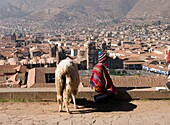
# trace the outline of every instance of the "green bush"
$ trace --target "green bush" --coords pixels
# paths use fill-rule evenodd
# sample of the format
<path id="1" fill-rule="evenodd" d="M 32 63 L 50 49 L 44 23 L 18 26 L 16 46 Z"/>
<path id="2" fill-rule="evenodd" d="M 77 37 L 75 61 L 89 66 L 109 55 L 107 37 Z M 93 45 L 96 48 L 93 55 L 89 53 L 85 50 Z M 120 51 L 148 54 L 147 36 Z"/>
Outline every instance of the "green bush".
<path id="1" fill-rule="evenodd" d="M 127 75 L 127 71 L 123 70 L 120 70 L 110 69 L 109 72 L 110 75 L 122 76 Z"/>

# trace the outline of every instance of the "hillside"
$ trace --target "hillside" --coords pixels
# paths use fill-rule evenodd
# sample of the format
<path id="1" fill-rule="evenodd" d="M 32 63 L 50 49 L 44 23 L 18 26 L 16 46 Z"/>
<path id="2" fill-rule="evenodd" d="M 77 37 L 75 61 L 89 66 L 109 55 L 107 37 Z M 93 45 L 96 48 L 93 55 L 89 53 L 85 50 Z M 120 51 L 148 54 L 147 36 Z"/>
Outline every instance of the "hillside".
<path id="1" fill-rule="evenodd" d="M 126 17 L 129 19 L 133 19 L 148 20 L 165 20 L 169 18 L 170 18 L 170 1 L 168 0 L 141 0 L 127 13 Z"/>
<path id="2" fill-rule="evenodd" d="M 43 20 L 43 24 L 51 26 L 58 25 L 64 25 L 68 23 L 75 24 L 79 23 L 88 24 L 97 24 L 117 21 L 117 19 L 121 18 L 127 14 L 138 1 L 139 0 L 61 0 L 10 0 L 1 0 L 0 3 L 0 19 L 13 18 L 26 18 L 29 20 Z"/>
<path id="3" fill-rule="evenodd" d="M 1 9 L 0 13 L 1 17 L 5 18 L 13 16 L 23 16 L 22 13 L 28 14 L 33 13 L 40 12 L 47 9 L 52 9 L 58 11 L 58 10 L 68 12 L 75 13 L 77 12 L 83 14 L 87 14 L 97 16 L 97 15 L 101 16 L 105 16 L 110 15 L 107 13 L 110 13 L 111 17 L 120 17 L 126 14 L 133 6 L 138 0 L 104 0 L 106 1 L 100 0 L 61 0 L 63 1 L 59 0 L 1 0 L 0 3 L 0 9 Z"/>
<path id="4" fill-rule="evenodd" d="M 62 27 L 66 27 L 80 25 L 88 26 L 91 25 L 106 25 L 111 24 L 118 23 L 120 19 L 141 20 L 139 21 L 154 20 L 165 20 L 170 19 L 170 1 L 166 0 L 0 0 L 0 22 L 2 19 L 5 20 L 12 19 L 13 25 L 19 24 L 24 25 L 26 24 L 22 22 L 20 24 L 20 19 L 26 20 L 27 28 L 28 26 L 32 27 L 36 26 L 38 28 L 48 29 Z"/>

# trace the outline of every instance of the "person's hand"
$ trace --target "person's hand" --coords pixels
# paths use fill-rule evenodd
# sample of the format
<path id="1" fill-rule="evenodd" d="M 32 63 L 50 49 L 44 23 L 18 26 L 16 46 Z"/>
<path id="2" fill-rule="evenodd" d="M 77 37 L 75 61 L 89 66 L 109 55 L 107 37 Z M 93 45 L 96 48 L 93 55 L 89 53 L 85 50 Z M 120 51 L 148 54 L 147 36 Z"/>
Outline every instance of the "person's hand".
<path id="1" fill-rule="evenodd" d="M 99 86 L 95 86 L 94 89 L 96 92 L 100 92 L 100 90 Z"/>

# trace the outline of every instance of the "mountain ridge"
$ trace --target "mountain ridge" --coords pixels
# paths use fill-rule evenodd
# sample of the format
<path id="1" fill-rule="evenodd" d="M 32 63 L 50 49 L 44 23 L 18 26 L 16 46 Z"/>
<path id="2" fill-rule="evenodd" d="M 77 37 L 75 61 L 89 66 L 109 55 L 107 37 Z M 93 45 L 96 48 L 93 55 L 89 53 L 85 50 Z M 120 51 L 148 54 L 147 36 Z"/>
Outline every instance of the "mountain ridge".
<path id="1" fill-rule="evenodd" d="M 17 20 L 24 19 L 30 22 L 34 22 L 40 25 L 45 28 L 52 28 L 72 26 L 81 24 L 86 26 L 91 25 L 105 25 L 114 24 L 120 22 L 125 20 L 123 19 L 137 20 L 141 20 L 143 21 L 152 19 L 159 20 L 170 19 L 170 1 L 164 0 L 0 0 L 0 20 L 7 19 L 13 19 Z"/>

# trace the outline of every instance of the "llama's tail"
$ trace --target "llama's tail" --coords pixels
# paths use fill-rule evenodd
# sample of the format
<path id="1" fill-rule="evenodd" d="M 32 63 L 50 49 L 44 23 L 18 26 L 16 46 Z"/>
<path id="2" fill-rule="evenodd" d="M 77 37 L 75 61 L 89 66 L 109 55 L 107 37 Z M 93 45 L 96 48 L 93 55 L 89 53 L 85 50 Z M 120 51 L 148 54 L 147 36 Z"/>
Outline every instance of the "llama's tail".
<path id="1" fill-rule="evenodd" d="M 57 72 L 54 74 L 56 74 L 55 78 L 55 82 L 57 93 L 57 100 L 60 102 L 64 101 L 63 100 L 62 96 L 65 88 L 66 86 L 66 78 L 62 70 L 61 69 L 60 65 L 57 65 L 57 68 L 55 72 Z"/>

